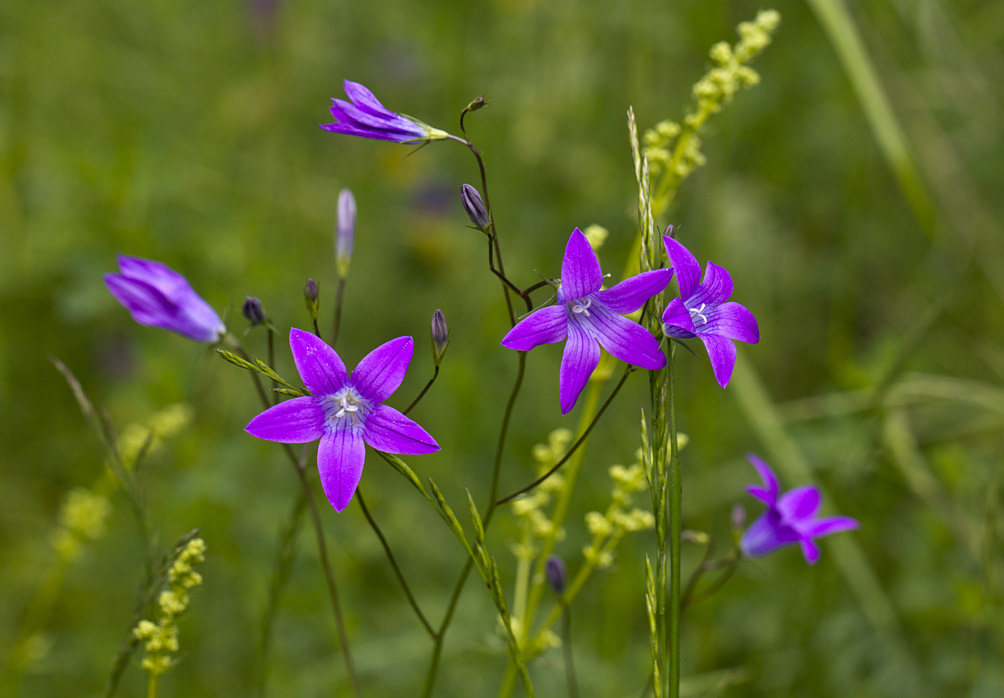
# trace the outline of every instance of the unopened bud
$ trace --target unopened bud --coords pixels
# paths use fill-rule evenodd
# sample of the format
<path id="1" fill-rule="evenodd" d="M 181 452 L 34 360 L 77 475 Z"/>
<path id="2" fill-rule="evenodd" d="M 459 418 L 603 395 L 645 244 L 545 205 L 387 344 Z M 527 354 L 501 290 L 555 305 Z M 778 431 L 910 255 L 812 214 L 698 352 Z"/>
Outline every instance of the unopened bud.
<path id="1" fill-rule="evenodd" d="M 475 111 L 482 108 L 487 105 L 487 101 L 485 99 L 483 95 L 476 98 L 470 102 L 464 110 L 466 112 Z"/>
<path id="2" fill-rule="evenodd" d="M 344 279 L 347 275 L 353 252 L 356 222 L 356 203 L 352 191 L 346 188 L 341 190 L 338 201 L 336 245 L 336 264 L 339 277 Z"/>
<path id="3" fill-rule="evenodd" d="M 247 297 L 242 306 L 242 313 L 247 320 L 253 325 L 258 325 L 263 323 L 266 318 L 265 312 L 259 299 L 255 297 Z"/>
<path id="4" fill-rule="evenodd" d="M 431 326 L 432 353 L 435 366 L 439 366 L 449 343 L 449 329 L 445 320 L 445 317 L 441 309 L 436 309 L 432 315 Z"/>
<path id="5" fill-rule="evenodd" d="M 567 569 L 561 557 L 557 555 L 550 555 L 545 562 L 545 574 L 548 584 L 553 591 L 558 594 L 563 593 L 567 586 Z"/>
<path id="6" fill-rule="evenodd" d="M 742 504 L 736 503 L 732 509 L 731 514 L 731 524 L 734 530 L 740 531 L 744 528 L 746 521 L 746 511 Z"/>
<path id="7" fill-rule="evenodd" d="M 671 238 L 675 239 L 676 233 L 676 229 L 673 224 L 669 224 L 664 231 L 663 236 L 667 236 Z"/>
<path id="8" fill-rule="evenodd" d="M 461 190 L 462 204 L 466 213 L 474 226 L 480 230 L 486 231 L 490 223 L 489 216 L 480 194 L 474 186 L 467 184 L 463 184 Z"/>
<path id="9" fill-rule="evenodd" d="M 305 303 L 312 320 L 316 321 L 318 316 L 319 296 L 319 286 L 313 278 L 308 278 L 304 291 Z"/>

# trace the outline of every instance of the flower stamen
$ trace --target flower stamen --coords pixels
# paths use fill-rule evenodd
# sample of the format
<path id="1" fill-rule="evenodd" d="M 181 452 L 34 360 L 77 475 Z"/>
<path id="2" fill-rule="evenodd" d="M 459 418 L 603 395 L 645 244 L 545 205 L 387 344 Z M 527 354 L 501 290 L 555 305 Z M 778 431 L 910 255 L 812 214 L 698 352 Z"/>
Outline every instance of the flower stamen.
<path id="1" fill-rule="evenodd" d="M 591 298 L 586 298 L 584 299 L 579 299 L 571 303 L 571 309 L 574 314 L 581 314 L 586 317 L 590 317 L 590 313 L 588 309 L 591 304 Z"/>
<path id="2" fill-rule="evenodd" d="M 706 324 L 708 321 L 707 315 L 703 312 L 707 304 L 703 303 L 697 308 L 688 308 L 689 312 L 694 325 L 698 326 Z M 698 322 L 698 318 L 701 320 Z"/>

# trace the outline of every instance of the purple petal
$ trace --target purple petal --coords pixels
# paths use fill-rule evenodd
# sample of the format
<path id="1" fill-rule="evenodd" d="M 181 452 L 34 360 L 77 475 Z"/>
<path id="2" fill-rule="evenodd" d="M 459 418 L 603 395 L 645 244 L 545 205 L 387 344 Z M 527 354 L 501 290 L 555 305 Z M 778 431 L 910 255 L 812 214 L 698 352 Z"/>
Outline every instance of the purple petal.
<path id="1" fill-rule="evenodd" d="M 800 527 L 800 531 L 804 535 L 812 538 L 816 538 L 847 530 L 858 529 L 859 523 L 854 518 L 839 516 L 822 518 L 811 521 Z"/>
<path id="2" fill-rule="evenodd" d="M 732 340 L 722 336 L 700 334 L 699 337 L 706 347 L 716 380 L 724 389 L 727 385 L 733 372 L 737 354 L 735 345 Z"/>
<path id="3" fill-rule="evenodd" d="M 354 105 L 344 101 L 335 99 L 330 110 L 333 116 L 341 123 L 346 123 L 358 129 L 387 135 L 381 136 L 371 136 L 391 140 L 396 140 L 400 142 L 417 138 L 425 135 L 425 131 L 413 122 L 390 112 L 379 115 L 375 115 Z"/>
<path id="4" fill-rule="evenodd" d="M 135 278 L 121 274 L 107 274 L 104 278 L 106 285 L 115 298 L 126 308 L 137 323 L 174 331 L 196 341 L 215 342 L 225 333 L 226 329 L 216 312 L 200 297 L 193 291 L 184 278 L 162 265 L 133 258 L 121 258 L 153 265 L 178 278 L 159 277 L 160 285 L 139 278 Z M 136 270 L 134 266 L 125 264 L 132 271 Z"/>
<path id="5" fill-rule="evenodd" d="M 679 338 L 691 338 L 695 336 L 695 328 L 692 317 L 683 302 L 680 298 L 673 298 L 667 306 L 663 314 L 662 319 L 664 326 L 664 332 L 669 336 Z"/>
<path id="6" fill-rule="evenodd" d="M 740 546 L 744 554 L 749 557 L 762 556 L 780 547 L 800 540 L 799 535 L 789 526 L 780 525 L 775 517 L 770 516 L 770 509 L 757 519 L 743 534 L 740 541 Z"/>
<path id="7" fill-rule="evenodd" d="M 275 405 L 254 417 L 245 428 L 246 432 L 258 438 L 283 443 L 307 443 L 321 438 L 324 432 L 325 415 L 316 397 L 299 397 Z"/>
<path id="8" fill-rule="evenodd" d="M 320 440 L 317 457 L 318 469 L 323 489 L 329 502 L 336 511 L 341 512 L 351 500 L 361 478 L 365 456 L 365 448 L 361 430 L 348 427 L 330 430 Z"/>
<path id="9" fill-rule="evenodd" d="M 118 264 L 123 276 L 150 284 L 166 295 L 172 297 L 179 292 L 186 292 L 194 293 L 187 279 L 179 273 L 159 262 L 135 257 L 120 255 L 117 260 Z"/>
<path id="10" fill-rule="evenodd" d="M 589 316 L 578 320 L 581 326 L 593 335 L 603 348 L 615 357 L 629 364 L 657 371 L 666 365 L 666 358 L 660 349 L 659 342 L 647 330 L 637 323 L 613 312 L 597 301 L 591 305 Z"/>
<path id="11" fill-rule="evenodd" d="M 563 298 L 568 301 L 584 298 L 600 289 L 602 285 L 602 271 L 597 258 L 585 235 L 576 227 L 572 233 L 567 244 L 562 264 L 561 277 Z"/>
<path id="12" fill-rule="evenodd" d="M 770 507 L 774 507 L 777 501 L 779 490 L 779 482 L 775 474 L 769 466 L 761 459 L 753 453 L 748 453 L 747 458 L 757 471 L 760 476 L 763 483 L 763 488 L 752 484 L 746 488 L 748 493 L 764 502 Z"/>
<path id="13" fill-rule="evenodd" d="M 378 405 L 366 418 L 363 434 L 363 438 L 371 447 L 384 452 L 398 454 L 425 454 L 434 452 L 440 449 L 436 441 L 418 424 L 397 410 L 386 405 Z"/>
<path id="14" fill-rule="evenodd" d="M 804 485 L 790 490 L 782 495 L 777 505 L 778 510 L 786 520 L 790 521 L 794 524 L 805 519 L 810 519 L 815 515 L 819 508 L 821 500 L 820 493 L 816 487 L 809 485 Z"/>
<path id="15" fill-rule="evenodd" d="M 600 355 L 600 348 L 596 340 L 575 323 L 568 323 L 568 333 L 559 372 L 559 395 L 562 414 L 567 414 L 574 406 L 587 381 L 599 363 Z"/>
<path id="16" fill-rule="evenodd" d="M 554 343 L 565 339 L 567 333 L 568 315 L 564 304 L 541 308 L 533 312 L 515 325 L 506 335 L 501 342 L 502 346 L 519 351 L 527 351 L 542 344 Z"/>
<path id="17" fill-rule="evenodd" d="M 388 398 L 397 390 L 404 378 L 413 355 L 414 343 L 410 336 L 403 336 L 391 340 L 374 349 L 361 360 L 352 373 L 351 382 L 363 397 L 374 403 L 380 403 Z"/>
<path id="18" fill-rule="evenodd" d="M 312 333 L 295 328 L 291 328 L 289 337 L 290 347 L 298 373 L 308 390 L 315 395 L 328 395 L 336 392 L 348 382 L 348 375 L 344 364 L 336 352 L 322 340 Z"/>
<path id="19" fill-rule="evenodd" d="M 718 306 L 710 308 L 707 312 L 708 321 L 700 329 L 702 333 L 721 335 L 728 338 L 749 343 L 757 343 L 759 339 L 759 331 L 757 322 L 751 311 L 736 302 L 728 302 Z"/>
<path id="20" fill-rule="evenodd" d="M 641 273 L 633 277 L 626 279 L 609 289 L 596 292 L 594 297 L 604 303 L 615 312 L 621 314 L 635 313 L 651 297 L 663 291 L 672 278 L 673 272 L 669 269 L 660 269 Z"/>
<path id="21" fill-rule="evenodd" d="M 808 564 L 813 565 L 818 561 L 820 554 L 819 547 L 810 539 L 804 538 L 799 541 L 805 559 Z"/>
<path id="22" fill-rule="evenodd" d="M 354 104 L 361 109 L 377 116 L 397 116 L 381 104 L 370 90 L 361 84 L 347 79 L 343 81 L 343 86 L 346 94 Z"/>
<path id="23" fill-rule="evenodd" d="M 727 270 L 709 261 L 706 266 L 705 274 L 702 282 L 688 300 L 688 306 L 696 307 L 703 303 L 713 307 L 722 304 L 731 297 L 733 290 L 732 280 Z"/>
<path id="24" fill-rule="evenodd" d="M 671 267 L 675 272 L 682 299 L 688 299 L 692 296 L 700 281 L 700 266 L 693 254 L 683 245 L 669 236 L 664 236 L 664 244 Z"/>

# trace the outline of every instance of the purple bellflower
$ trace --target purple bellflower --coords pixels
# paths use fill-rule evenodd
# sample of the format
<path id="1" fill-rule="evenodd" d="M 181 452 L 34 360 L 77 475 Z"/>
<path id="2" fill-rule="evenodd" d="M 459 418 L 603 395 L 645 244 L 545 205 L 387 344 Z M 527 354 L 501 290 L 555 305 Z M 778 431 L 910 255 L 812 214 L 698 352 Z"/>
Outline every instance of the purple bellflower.
<path id="1" fill-rule="evenodd" d="M 305 443 L 320 439 L 317 460 L 322 487 L 332 507 L 340 513 L 351 501 L 360 480 L 364 464 L 365 444 L 384 452 L 399 454 L 426 454 L 439 450 L 439 445 L 422 427 L 395 409 L 382 404 L 400 386 L 412 358 L 414 344 L 411 337 L 399 337 L 379 346 L 362 359 L 350 376 L 336 351 L 311 333 L 294 328 L 289 333 L 290 346 L 296 367 L 305 386 L 313 395 L 291 399 L 269 408 L 252 419 L 245 429 L 248 433 L 262 439 L 284 443 Z"/>
<path id="2" fill-rule="evenodd" d="M 621 282 L 610 289 L 601 290 L 603 276 L 599 262 L 585 235 L 577 227 L 572 233 L 566 246 L 557 293 L 557 304 L 536 310 L 516 324 L 501 341 L 502 346 L 519 351 L 527 351 L 539 345 L 566 341 L 559 374 L 559 394 L 562 414 L 567 414 L 574 406 L 583 388 L 600 361 L 600 345 L 613 356 L 630 364 L 653 370 L 661 368 L 667 363 L 657 340 L 639 324 L 622 316 L 637 310 L 651 297 L 661 292 L 672 278 L 672 270 L 663 269 L 644 272 Z"/>
<path id="3" fill-rule="evenodd" d="M 139 324 L 170 330 L 197 341 L 216 343 L 226 335 L 227 330 L 217 313 L 193 290 L 185 277 L 159 262 L 128 256 L 118 256 L 118 263 L 121 273 L 110 273 L 105 275 L 104 280 L 109 290 Z"/>
<path id="4" fill-rule="evenodd" d="M 450 138 L 447 132 L 434 128 L 412 117 L 395 113 L 385 108 L 365 85 L 344 79 L 344 90 L 352 103 L 333 98 L 330 110 L 336 122 L 328 124 L 321 124 L 321 128 L 328 131 L 368 138 L 403 143 L 423 142 Z"/>
<path id="5" fill-rule="evenodd" d="M 811 486 L 803 486 L 794 488 L 780 496 L 778 479 L 768 465 L 754 454 L 748 454 L 747 458 L 760 474 L 764 486 L 749 485 L 746 492 L 767 504 L 768 508 L 743 534 L 740 541 L 740 548 L 746 556 L 752 557 L 765 555 L 782 546 L 797 543 L 801 546 L 804 557 L 809 564 L 815 564 L 819 558 L 820 552 L 813 539 L 834 533 L 857 528 L 859 524 L 855 519 L 841 516 L 816 518 L 821 498 L 818 488 Z"/>
<path id="6" fill-rule="evenodd" d="M 700 338 L 707 350 L 716 380 L 724 389 L 730 380 L 736 360 L 736 348 L 733 340 L 751 343 L 759 342 L 759 330 L 755 317 L 746 307 L 734 302 L 725 302 L 732 296 L 733 286 L 729 273 L 723 268 L 707 261 L 703 282 L 698 261 L 682 244 L 667 235 L 664 242 L 671 266 L 675 272 L 680 289 L 680 297 L 672 299 L 666 308 L 662 317 L 665 335 L 676 338 Z"/>

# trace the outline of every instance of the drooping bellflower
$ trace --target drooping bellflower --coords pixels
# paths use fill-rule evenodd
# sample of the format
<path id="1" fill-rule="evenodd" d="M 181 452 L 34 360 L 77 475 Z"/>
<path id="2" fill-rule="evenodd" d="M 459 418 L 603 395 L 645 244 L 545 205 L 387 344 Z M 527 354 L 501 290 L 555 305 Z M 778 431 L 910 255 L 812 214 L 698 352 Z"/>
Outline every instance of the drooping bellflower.
<path id="1" fill-rule="evenodd" d="M 601 290 L 603 275 L 599 262 L 585 235 L 577 227 L 572 233 L 566 246 L 557 293 L 557 304 L 536 310 L 515 325 L 500 343 L 511 350 L 527 351 L 539 345 L 565 341 L 559 376 L 559 394 L 562 414 L 567 414 L 574 406 L 583 388 L 600 361 L 600 345 L 615 357 L 630 364 L 653 370 L 662 368 L 667 363 L 656 339 L 639 324 L 622 316 L 637 310 L 651 297 L 664 289 L 672 277 L 672 270 L 666 269 L 647 271 L 625 280 L 609 289 Z"/>
<path id="2" fill-rule="evenodd" d="M 842 531 L 856 529 L 859 524 L 854 518 L 841 516 L 816 518 L 821 498 L 818 489 L 811 485 L 796 487 L 781 495 L 777 477 L 768 465 L 754 454 L 748 454 L 747 458 L 761 476 L 763 486 L 751 485 L 746 488 L 749 494 L 764 502 L 769 507 L 743 534 L 740 541 L 740 548 L 746 556 L 752 557 L 765 555 L 782 546 L 797 543 L 801 546 L 804 557 L 809 564 L 815 564 L 820 553 L 814 539 Z"/>
<path id="3" fill-rule="evenodd" d="M 733 285 L 729 273 L 723 268 L 708 261 L 702 282 L 700 267 L 695 257 L 681 243 L 666 235 L 664 242 L 671 266 L 675 272 L 680 289 L 680 297 L 671 300 L 663 314 L 664 331 L 669 337 L 682 338 L 698 337 L 706 347 L 716 380 L 724 388 L 730 380 L 736 360 L 736 348 L 733 340 L 751 343 L 759 342 L 759 330 L 755 317 L 747 308 L 735 302 L 727 302 L 732 295 Z"/>
<path id="4" fill-rule="evenodd" d="M 395 113 L 385 108 L 365 86 L 349 80 L 344 80 L 344 89 L 351 102 L 332 98 L 331 114 L 337 121 L 329 124 L 321 124 L 321 128 L 328 131 L 368 138 L 403 143 L 412 143 L 444 139 L 450 137 L 447 132 L 434 128 L 412 117 Z"/>
<path id="5" fill-rule="evenodd" d="M 245 429 L 248 433 L 262 439 L 284 443 L 304 443 L 319 440 L 317 463 L 323 489 L 333 508 L 340 512 L 348 505 L 360 481 L 365 457 L 365 444 L 383 452 L 399 454 L 426 454 L 439 450 L 439 445 L 423 428 L 397 410 L 381 403 L 392 395 L 400 385 L 412 358 L 414 344 L 411 337 L 398 337 L 376 348 L 360 361 L 350 376 L 336 351 L 310 332 L 292 328 L 289 335 L 290 346 L 297 370 L 305 386 L 314 395 L 291 399 L 269 408 L 252 419 Z"/>
<path id="6" fill-rule="evenodd" d="M 227 329 L 216 312 L 193 290 L 185 277 L 161 263 L 136 257 L 119 256 L 118 262 L 121 273 L 109 273 L 103 277 L 109 290 L 139 324 L 170 330 L 197 341 L 216 343 L 226 335 Z"/>

